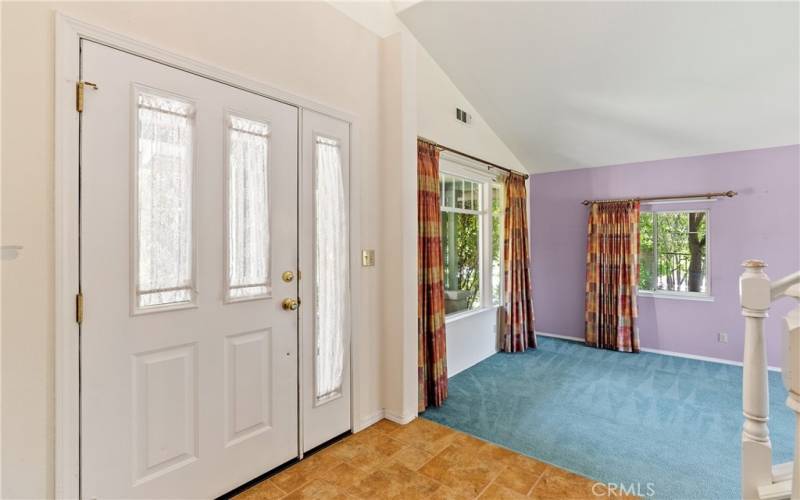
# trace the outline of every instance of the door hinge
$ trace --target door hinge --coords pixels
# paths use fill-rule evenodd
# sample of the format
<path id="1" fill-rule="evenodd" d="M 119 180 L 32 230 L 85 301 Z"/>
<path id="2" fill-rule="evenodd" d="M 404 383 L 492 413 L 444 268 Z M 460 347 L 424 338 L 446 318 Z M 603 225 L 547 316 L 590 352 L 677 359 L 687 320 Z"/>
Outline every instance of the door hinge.
<path id="1" fill-rule="evenodd" d="M 84 303 L 84 299 L 81 291 L 76 296 L 76 321 L 80 326 L 83 321 Z"/>
<path id="2" fill-rule="evenodd" d="M 76 109 L 79 113 L 83 112 L 84 108 L 84 99 L 85 87 L 89 87 L 96 90 L 98 88 L 97 85 L 91 82 L 81 81 L 76 82 Z"/>

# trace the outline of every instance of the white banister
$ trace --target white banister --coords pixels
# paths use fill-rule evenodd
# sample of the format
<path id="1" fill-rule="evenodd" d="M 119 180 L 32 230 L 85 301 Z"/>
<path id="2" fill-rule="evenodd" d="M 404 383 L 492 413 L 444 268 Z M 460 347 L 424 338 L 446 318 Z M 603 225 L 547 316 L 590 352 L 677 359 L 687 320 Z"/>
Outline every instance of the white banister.
<path id="1" fill-rule="evenodd" d="M 787 406 L 795 412 L 796 420 L 793 470 L 792 475 L 793 479 L 791 496 L 792 500 L 800 500 L 800 305 L 789 313 L 784 319 L 784 332 L 788 345 L 785 354 L 788 358 L 784 366 L 784 382 L 789 392 L 786 402 Z"/>
<path id="2" fill-rule="evenodd" d="M 745 323 L 745 340 L 743 360 L 743 408 L 741 490 L 744 499 L 778 500 L 789 499 L 800 500 L 800 307 L 795 308 L 784 319 L 784 343 L 783 382 L 789 393 L 786 402 L 787 406 L 795 412 L 796 422 L 794 450 L 794 462 L 772 466 L 771 459 L 771 444 L 768 426 L 769 414 L 769 393 L 766 345 L 764 326 L 771 303 L 782 297 L 793 297 L 800 300 L 800 271 L 771 283 L 764 270 L 766 264 L 760 260 L 748 260 L 743 263 L 745 270 L 740 278 L 740 301 Z"/>
<path id="3" fill-rule="evenodd" d="M 774 301 L 782 296 L 787 295 L 787 291 L 794 286 L 800 283 L 800 270 L 776 281 L 771 284 L 771 300 Z"/>
<path id="4" fill-rule="evenodd" d="M 743 365 L 743 410 L 744 420 L 741 446 L 742 464 L 741 489 L 742 497 L 746 499 L 758 498 L 758 487 L 772 483 L 771 445 L 768 428 L 769 408 L 768 371 L 764 326 L 771 301 L 771 290 L 769 278 L 764 271 L 765 263 L 759 260 L 748 260 L 743 263 L 745 270 L 740 279 L 740 299 L 742 314 L 745 318 L 745 339 Z"/>

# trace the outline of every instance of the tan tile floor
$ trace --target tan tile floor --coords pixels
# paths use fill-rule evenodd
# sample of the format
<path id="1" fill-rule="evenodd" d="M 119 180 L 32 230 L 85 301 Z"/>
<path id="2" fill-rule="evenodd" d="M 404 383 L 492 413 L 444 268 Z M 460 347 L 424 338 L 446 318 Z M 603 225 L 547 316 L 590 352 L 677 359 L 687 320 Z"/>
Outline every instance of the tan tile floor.
<path id="1" fill-rule="evenodd" d="M 605 487 L 591 480 L 475 438 L 424 419 L 417 419 L 404 426 L 383 420 L 370 427 L 312 455 L 238 495 L 237 500 L 288 499 L 400 499 L 404 500 L 423 499 L 590 499 L 607 498 Z"/>

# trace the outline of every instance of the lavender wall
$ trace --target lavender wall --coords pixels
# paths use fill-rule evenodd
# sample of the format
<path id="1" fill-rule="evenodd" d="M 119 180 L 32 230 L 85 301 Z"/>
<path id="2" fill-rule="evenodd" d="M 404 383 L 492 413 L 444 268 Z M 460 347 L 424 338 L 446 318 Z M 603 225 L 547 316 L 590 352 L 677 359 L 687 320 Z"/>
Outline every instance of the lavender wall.
<path id="1" fill-rule="evenodd" d="M 709 208 L 711 286 L 714 302 L 707 302 L 645 297 L 639 297 L 639 325 L 642 347 L 737 361 L 741 361 L 743 346 L 743 322 L 738 303 L 738 279 L 744 259 L 759 258 L 767 261 L 767 274 L 774 279 L 800 269 L 800 145 L 540 174 L 532 177 L 531 215 L 534 303 L 537 331 L 577 337 L 583 337 L 586 227 L 587 208 L 580 204 L 582 200 L 734 190 L 740 193 L 736 198 L 686 204 L 652 205 L 653 210 Z M 780 365 L 781 319 L 791 308 L 792 301 L 784 299 L 774 305 L 767 326 L 769 363 L 774 366 Z M 725 344 L 717 342 L 718 332 L 728 332 L 729 342 Z"/>

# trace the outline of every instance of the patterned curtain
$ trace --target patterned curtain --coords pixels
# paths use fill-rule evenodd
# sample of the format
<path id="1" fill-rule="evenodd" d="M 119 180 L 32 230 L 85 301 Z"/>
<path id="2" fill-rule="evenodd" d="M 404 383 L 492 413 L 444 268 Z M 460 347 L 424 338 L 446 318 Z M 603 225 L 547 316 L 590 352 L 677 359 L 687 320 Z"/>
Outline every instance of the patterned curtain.
<path id="1" fill-rule="evenodd" d="M 527 200 L 525 180 L 522 176 L 511 174 L 505 180 L 506 204 L 504 223 L 504 251 L 505 323 L 501 348 L 507 352 L 523 352 L 529 347 L 535 348 L 537 344 L 534 329 L 534 317 L 532 299 L 532 289 L 530 277 L 530 259 L 527 216 Z"/>
<path id="2" fill-rule="evenodd" d="M 443 270 L 441 238 L 439 160 L 439 152 L 434 146 L 418 140 L 418 409 L 423 412 L 428 405 L 441 406 L 447 397 L 447 380 Z"/>
<path id="3" fill-rule="evenodd" d="M 595 347 L 627 352 L 639 352 L 639 339 L 637 323 L 637 290 L 639 274 L 638 260 L 639 250 L 639 221 L 640 205 L 638 200 L 617 202 L 593 203 L 590 209 L 588 224 L 585 319 L 585 340 L 587 345 Z"/>

